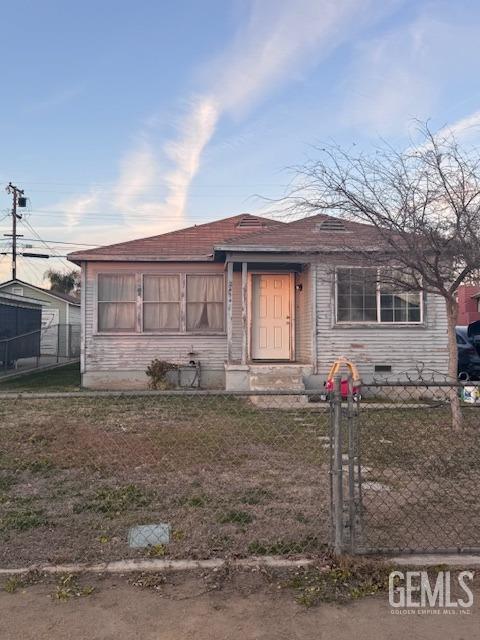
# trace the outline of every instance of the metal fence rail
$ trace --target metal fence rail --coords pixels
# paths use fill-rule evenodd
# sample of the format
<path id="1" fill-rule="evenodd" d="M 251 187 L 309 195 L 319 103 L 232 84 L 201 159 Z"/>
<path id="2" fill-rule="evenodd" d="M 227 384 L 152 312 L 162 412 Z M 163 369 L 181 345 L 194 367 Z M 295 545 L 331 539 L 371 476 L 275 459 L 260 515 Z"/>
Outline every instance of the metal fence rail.
<path id="1" fill-rule="evenodd" d="M 280 392 L 230 393 L 222 391 L 92 392 L 37 394 L 0 393 L 0 566 L 20 566 L 31 563 L 106 560 L 133 557 L 203 558 L 256 555 L 317 554 L 330 545 L 340 552 L 480 550 L 480 406 L 462 403 L 463 424 L 458 432 L 452 429 L 449 403 L 451 387 L 426 385 L 372 385 L 363 389 L 364 399 L 356 404 L 351 397 L 341 398 L 339 387 L 330 402 L 321 402 L 317 392 Z"/>
<path id="2" fill-rule="evenodd" d="M 34 369 L 78 358 L 80 354 L 80 324 L 55 324 L 38 330 L 12 337 L 0 339 L 0 373 L 5 374 L 13 372 Z"/>

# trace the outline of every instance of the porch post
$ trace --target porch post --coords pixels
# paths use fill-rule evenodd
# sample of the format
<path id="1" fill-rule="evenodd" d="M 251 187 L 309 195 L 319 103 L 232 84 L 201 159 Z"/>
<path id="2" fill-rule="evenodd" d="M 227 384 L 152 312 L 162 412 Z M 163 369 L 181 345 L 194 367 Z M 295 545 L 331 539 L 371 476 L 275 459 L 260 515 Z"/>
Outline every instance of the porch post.
<path id="1" fill-rule="evenodd" d="M 247 317 L 248 319 L 247 308 L 247 262 L 242 262 L 242 287 L 241 291 L 242 309 L 242 353 L 241 360 L 242 364 L 246 364 L 247 360 L 248 340 L 248 334 Z"/>
<path id="2" fill-rule="evenodd" d="M 313 373 L 317 375 L 318 371 L 317 337 L 317 269 L 316 264 L 312 263 L 310 266 L 311 293 L 312 297 L 311 312 L 312 312 L 311 319 L 311 356 L 313 367 Z"/>
<path id="3" fill-rule="evenodd" d="M 230 363 L 232 359 L 232 346 L 233 324 L 233 263 L 229 261 L 227 264 L 227 362 Z"/>

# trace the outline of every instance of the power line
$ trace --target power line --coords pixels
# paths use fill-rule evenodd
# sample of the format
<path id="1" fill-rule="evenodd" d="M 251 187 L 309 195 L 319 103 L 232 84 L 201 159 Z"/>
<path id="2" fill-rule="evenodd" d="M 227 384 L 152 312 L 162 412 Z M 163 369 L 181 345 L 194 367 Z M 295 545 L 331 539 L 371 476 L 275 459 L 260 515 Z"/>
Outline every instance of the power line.
<path id="1" fill-rule="evenodd" d="M 45 247 L 55 255 L 53 256 L 59 258 L 64 265 L 68 268 L 72 267 L 67 261 L 63 259 L 63 256 L 58 255 L 55 249 L 48 245 L 41 237 L 27 220 L 22 220 L 22 222 Z"/>
<path id="2" fill-rule="evenodd" d="M 77 246 L 96 247 L 99 245 L 97 244 L 91 244 L 83 243 L 71 242 L 52 240 L 44 240 L 44 242 L 47 242 L 51 244 L 60 244 L 64 245 Z M 22 241 L 36 241 L 39 239 L 37 238 L 28 238 L 24 237 L 23 236 Z"/>

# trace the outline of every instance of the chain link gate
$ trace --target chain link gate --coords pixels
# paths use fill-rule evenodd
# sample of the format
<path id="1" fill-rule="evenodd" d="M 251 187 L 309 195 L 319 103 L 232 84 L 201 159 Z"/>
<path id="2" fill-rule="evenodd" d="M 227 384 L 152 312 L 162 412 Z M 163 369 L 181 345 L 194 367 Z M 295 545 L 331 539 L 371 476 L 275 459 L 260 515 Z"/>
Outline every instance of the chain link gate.
<path id="1" fill-rule="evenodd" d="M 341 389 L 341 380 L 338 375 L 334 381 L 334 388 L 330 403 L 331 429 L 330 433 L 331 453 L 330 460 L 331 516 L 332 520 L 331 527 L 331 544 L 336 554 L 340 554 L 345 552 L 354 553 L 361 544 L 362 536 L 362 472 L 360 458 L 360 444 L 358 418 L 358 403 L 354 401 L 352 377 L 348 378 L 348 394 L 346 402 L 342 402 Z"/>
<path id="2" fill-rule="evenodd" d="M 339 378 L 337 378 L 330 403 L 330 450 L 331 543 L 336 553 L 480 553 L 480 404 L 461 402 L 461 423 L 456 426 L 452 422 L 451 404 L 453 390 L 460 397 L 464 386 L 447 383 L 375 383 L 363 387 L 367 400 L 355 403 L 351 379 L 347 398 L 342 398 Z"/>

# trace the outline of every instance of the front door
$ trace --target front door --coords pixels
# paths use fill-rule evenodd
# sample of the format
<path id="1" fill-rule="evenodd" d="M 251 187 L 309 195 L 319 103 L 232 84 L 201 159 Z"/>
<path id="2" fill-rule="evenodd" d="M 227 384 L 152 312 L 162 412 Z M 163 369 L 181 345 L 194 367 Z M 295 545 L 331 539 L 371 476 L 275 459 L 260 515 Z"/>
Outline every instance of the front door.
<path id="1" fill-rule="evenodd" d="M 291 278 L 289 274 L 253 274 L 252 279 L 252 323 L 251 356 L 252 360 L 289 360 L 291 356 Z"/>

